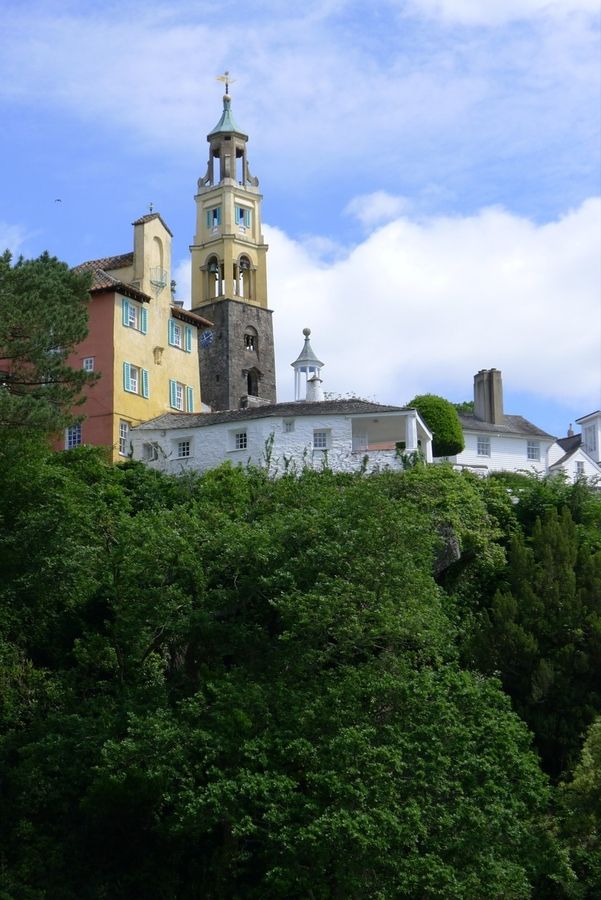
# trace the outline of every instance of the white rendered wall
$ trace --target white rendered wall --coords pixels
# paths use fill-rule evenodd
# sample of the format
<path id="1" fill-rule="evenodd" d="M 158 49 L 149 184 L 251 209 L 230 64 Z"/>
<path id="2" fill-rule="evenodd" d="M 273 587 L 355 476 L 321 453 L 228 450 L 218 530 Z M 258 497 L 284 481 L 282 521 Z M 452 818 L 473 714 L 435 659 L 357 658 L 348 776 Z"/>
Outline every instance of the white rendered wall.
<path id="1" fill-rule="evenodd" d="M 153 442 L 159 447 L 159 458 L 148 465 L 175 475 L 187 470 L 205 471 L 218 466 L 228 460 L 234 465 L 254 465 L 266 467 L 268 458 L 270 473 L 282 475 L 287 471 L 301 472 L 304 467 L 319 469 L 326 467 L 338 472 L 350 472 L 362 469 L 368 472 L 384 468 L 403 470 L 403 461 L 396 452 L 383 450 L 352 453 L 352 420 L 342 415 L 324 416 L 320 415 L 284 419 L 271 417 L 190 428 L 152 429 L 132 430 L 131 436 L 134 459 L 145 461 L 143 444 Z M 328 432 L 328 450 L 313 450 L 314 430 Z M 177 443 L 182 440 L 191 440 L 191 454 L 189 458 L 177 458 Z M 244 431 L 247 435 L 247 449 L 234 450 L 234 434 Z M 285 422 L 293 422 L 293 431 L 285 431 Z"/>
<path id="2" fill-rule="evenodd" d="M 465 449 L 454 457 L 449 457 L 449 461 L 463 467 L 471 467 L 484 471 L 527 471 L 537 473 L 546 473 L 549 465 L 548 455 L 550 447 L 557 446 L 550 440 L 531 438 L 538 441 L 540 446 L 540 460 L 530 460 L 527 456 L 527 447 L 529 438 L 525 437 L 480 432 L 481 436 L 490 438 L 490 456 L 478 455 L 477 448 L 479 434 L 464 431 Z"/>

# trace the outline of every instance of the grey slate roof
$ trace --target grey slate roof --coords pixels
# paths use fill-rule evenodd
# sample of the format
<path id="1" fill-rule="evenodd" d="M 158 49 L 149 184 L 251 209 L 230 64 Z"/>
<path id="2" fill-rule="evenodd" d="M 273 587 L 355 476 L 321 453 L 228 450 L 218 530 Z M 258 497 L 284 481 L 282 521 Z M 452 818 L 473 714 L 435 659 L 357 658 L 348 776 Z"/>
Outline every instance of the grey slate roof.
<path id="1" fill-rule="evenodd" d="M 339 415 L 378 414 L 393 412 L 406 412 L 410 407 L 389 406 L 357 399 L 345 399 L 313 402 L 297 401 L 264 405 L 257 407 L 208 413 L 166 413 L 139 425 L 136 429 L 163 429 L 172 428 L 201 427 L 230 422 L 241 422 L 259 418 L 280 417 L 291 418 L 300 416 L 341 414 Z"/>
<path id="2" fill-rule="evenodd" d="M 571 453 L 581 445 L 582 438 L 582 434 L 576 434 L 566 437 L 557 439 L 557 443 L 563 448 L 566 453 Z"/>
<path id="3" fill-rule="evenodd" d="M 492 423 L 484 421 L 472 415 L 463 415 L 459 414 L 459 419 L 463 430 L 474 432 L 539 437 L 555 440 L 554 436 L 547 433 L 521 416 L 505 415 L 502 423 Z"/>

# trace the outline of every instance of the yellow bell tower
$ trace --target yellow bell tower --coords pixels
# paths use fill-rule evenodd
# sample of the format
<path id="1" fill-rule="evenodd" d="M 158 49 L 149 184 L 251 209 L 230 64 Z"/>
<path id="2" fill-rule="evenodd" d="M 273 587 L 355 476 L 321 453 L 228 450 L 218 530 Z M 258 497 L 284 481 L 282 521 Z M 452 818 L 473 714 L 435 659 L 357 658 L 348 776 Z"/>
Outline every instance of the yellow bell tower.
<path id="1" fill-rule="evenodd" d="M 248 136 L 239 129 L 232 115 L 228 72 L 219 79 L 226 82 L 222 115 L 214 129 L 208 134 L 209 156 L 206 174 L 198 180 L 196 227 L 194 242 L 190 247 L 192 267 L 192 309 L 214 323 L 214 330 L 206 329 L 200 340 L 200 362 L 203 399 L 215 409 L 230 409 L 276 401 L 272 313 L 267 307 L 266 243 L 261 232 L 261 197 L 258 179 L 251 175 L 247 157 Z"/>

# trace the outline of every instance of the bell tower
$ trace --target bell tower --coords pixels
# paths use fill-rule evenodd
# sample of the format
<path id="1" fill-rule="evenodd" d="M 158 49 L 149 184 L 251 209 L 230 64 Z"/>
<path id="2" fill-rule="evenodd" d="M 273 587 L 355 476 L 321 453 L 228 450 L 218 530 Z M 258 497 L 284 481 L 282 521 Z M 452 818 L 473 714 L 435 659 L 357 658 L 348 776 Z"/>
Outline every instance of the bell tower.
<path id="1" fill-rule="evenodd" d="M 248 136 L 240 130 L 233 118 L 229 88 L 230 79 L 227 72 L 219 79 L 225 82 L 222 114 L 215 128 L 208 134 L 209 156 L 206 174 L 199 179 L 196 197 L 196 233 L 190 249 L 192 266 L 192 310 L 214 323 L 200 334 L 200 368 L 203 399 L 216 411 L 276 402 L 276 395 L 272 311 L 267 308 L 266 246 L 261 230 L 261 197 L 258 179 L 251 175 L 247 155 Z"/>

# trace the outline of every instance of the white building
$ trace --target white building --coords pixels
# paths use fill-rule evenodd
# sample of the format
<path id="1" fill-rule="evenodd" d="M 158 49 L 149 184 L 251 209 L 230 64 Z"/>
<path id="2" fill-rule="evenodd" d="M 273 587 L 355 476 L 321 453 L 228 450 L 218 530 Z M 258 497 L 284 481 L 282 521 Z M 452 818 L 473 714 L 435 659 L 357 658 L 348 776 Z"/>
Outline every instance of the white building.
<path id="1" fill-rule="evenodd" d="M 379 404 L 356 399 L 308 402 L 298 401 L 266 405 L 261 407 L 204 414 L 165 414 L 139 426 L 131 432 L 133 458 L 145 461 L 150 466 L 169 473 L 180 473 L 187 470 L 205 471 L 228 461 L 235 465 L 255 465 L 268 468 L 271 474 L 278 475 L 301 471 L 305 468 L 321 469 L 326 467 L 338 472 L 373 471 L 384 469 L 402 470 L 410 460 L 419 454 L 428 462 L 432 461 L 431 445 L 432 436 L 416 410 Z"/>
<path id="2" fill-rule="evenodd" d="M 544 475 L 562 472 L 571 482 L 583 477 L 592 482 L 601 477 L 601 467 L 590 451 L 599 447 L 601 440 L 601 411 L 576 420 L 585 425 L 584 435 L 573 435 L 558 440 L 521 416 L 505 414 L 503 408 L 503 393 L 501 372 L 496 369 L 479 371 L 474 377 L 474 414 L 459 416 L 465 440 L 465 448 L 461 453 L 447 458 L 455 467 L 485 474 L 496 471 L 527 472 Z"/>
<path id="3" fill-rule="evenodd" d="M 415 409 L 380 404 L 358 399 L 322 400 L 320 371 L 323 363 L 317 359 L 309 342 L 310 329 L 304 329 L 305 343 L 300 355 L 291 365 L 295 370 L 295 393 L 300 396 L 304 375 L 306 398 L 290 402 L 201 414 L 168 413 L 144 423 L 131 432 L 132 458 L 145 461 L 150 466 L 171 473 L 180 473 L 187 470 L 205 471 L 228 461 L 235 465 L 254 465 L 268 468 L 271 474 L 278 475 L 301 471 L 305 468 L 321 469 L 327 467 L 337 472 L 374 471 L 385 469 L 403 470 L 412 460 L 420 458 L 432 462 L 432 435 Z"/>

